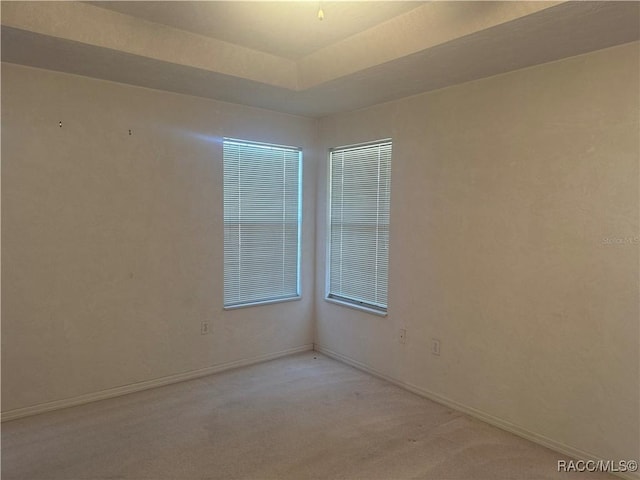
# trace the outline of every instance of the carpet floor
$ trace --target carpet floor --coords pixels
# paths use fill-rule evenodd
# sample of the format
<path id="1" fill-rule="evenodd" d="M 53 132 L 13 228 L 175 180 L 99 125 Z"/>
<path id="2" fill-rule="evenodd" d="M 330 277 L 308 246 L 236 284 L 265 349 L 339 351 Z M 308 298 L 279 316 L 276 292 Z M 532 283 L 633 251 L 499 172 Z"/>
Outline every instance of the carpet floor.
<path id="1" fill-rule="evenodd" d="M 409 392 L 322 355 L 309 352 L 159 388 L 7 422 L 2 425 L 2 480 L 122 480 L 287 479 L 452 479 L 579 479 L 600 480 L 616 478 L 598 473 L 557 473 L 557 460 L 568 458 L 562 455 Z"/>

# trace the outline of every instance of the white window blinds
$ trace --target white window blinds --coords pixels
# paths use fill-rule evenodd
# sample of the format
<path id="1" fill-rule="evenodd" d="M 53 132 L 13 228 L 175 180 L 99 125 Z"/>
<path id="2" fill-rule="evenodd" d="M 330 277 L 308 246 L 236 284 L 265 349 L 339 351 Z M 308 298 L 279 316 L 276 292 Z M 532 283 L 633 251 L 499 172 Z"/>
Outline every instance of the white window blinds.
<path id="1" fill-rule="evenodd" d="M 224 180 L 224 306 L 232 306 L 285 299 L 299 296 L 299 281 L 300 219 L 301 153 L 300 149 L 225 139 L 223 146 Z"/>
<path id="2" fill-rule="evenodd" d="M 330 211 L 329 280 L 328 297 L 381 311 L 387 311 L 388 253 L 391 165 L 392 144 L 390 140 L 371 144 L 333 149 L 330 153 Z"/>

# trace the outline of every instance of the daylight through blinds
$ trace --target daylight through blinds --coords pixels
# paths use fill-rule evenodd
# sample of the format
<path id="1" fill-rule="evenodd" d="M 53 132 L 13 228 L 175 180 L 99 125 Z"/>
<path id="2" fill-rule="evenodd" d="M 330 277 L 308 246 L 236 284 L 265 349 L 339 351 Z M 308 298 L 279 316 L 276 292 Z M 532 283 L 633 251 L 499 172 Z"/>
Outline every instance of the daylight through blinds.
<path id="1" fill-rule="evenodd" d="M 387 300 L 391 160 L 392 145 L 389 140 L 379 143 L 333 149 L 330 154 L 330 203 L 329 297 L 386 312 Z"/>
<path id="2" fill-rule="evenodd" d="M 275 146 L 225 139 L 223 148 L 224 176 L 224 305 L 228 306 L 290 298 L 298 296 L 300 219 L 301 150 L 294 148 Z"/>

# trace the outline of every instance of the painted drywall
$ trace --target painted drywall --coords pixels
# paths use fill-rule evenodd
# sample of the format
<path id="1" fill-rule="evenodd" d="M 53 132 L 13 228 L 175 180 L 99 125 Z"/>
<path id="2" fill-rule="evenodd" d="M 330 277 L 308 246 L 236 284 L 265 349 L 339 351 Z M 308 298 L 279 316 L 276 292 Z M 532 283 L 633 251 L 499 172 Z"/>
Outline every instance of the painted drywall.
<path id="1" fill-rule="evenodd" d="M 402 383 L 498 420 L 504 424 L 572 450 L 607 459 L 636 459 L 640 450 L 639 437 L 639 197 L 639 43 L 633 43 L 322 119 L 319 134 L 320 149 L 392 137 L 393 143 L 388 317 L 382 317 L 325 302 L 326 167 L 318 168 L 316 341 L 319 346 Z M 441 356 L 431 355 L 431 338 L 441 340 Z M 399 328 L 407 328 L 406 344 L 398 342 Z"/>
<path id="2" fill-rule="evenodd" d="M 306 118 L 3 63 L 2 82 L 2 413 L 215 366 L 273 354 L 313 343 L 313 279 L 315 173 L 313 146 L 317 131 L 316 121 Z M 300 146 L 304 149 L 303 239 L 301 280 L 303 295 L 300 301 L 223 311 L 222 136 Z M 211 334 L 200 335 L 201 321 L 210 321 Z"/>

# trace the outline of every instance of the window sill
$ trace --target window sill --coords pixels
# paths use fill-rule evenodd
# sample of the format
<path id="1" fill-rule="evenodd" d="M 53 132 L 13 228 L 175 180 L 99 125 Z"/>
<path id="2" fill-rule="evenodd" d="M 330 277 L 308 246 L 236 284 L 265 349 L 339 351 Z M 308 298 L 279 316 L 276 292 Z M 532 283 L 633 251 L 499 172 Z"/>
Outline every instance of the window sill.
<path id="1" fill-rule="evenodd" d="M 265 305 L 280 303 L 295 301 L 301 300 L 302 296 L 297 296 L 295 297 L 291 297 L 269 300 L 261 301 L 232 305 L 224 306 L 223 309 L 226 310 L 233 310 L 243 308 Z"/>
<path id="2" fill-rule="evenodd" d="M 328 297 L 325 297 L 325 301 L 331 303 L 361 311 L 383 317 L 388 317 L 388 311 L 382 311 L 363 306 L 343 301 Z"/>

